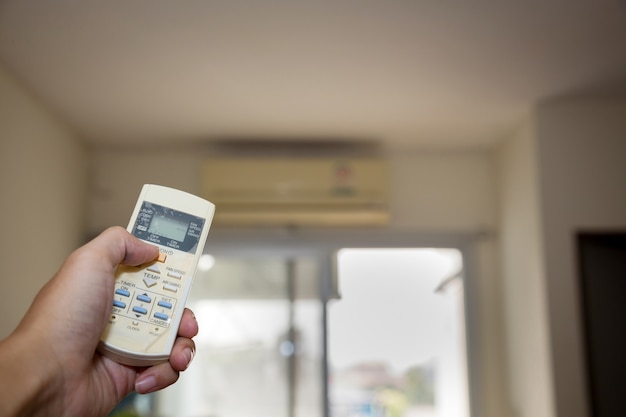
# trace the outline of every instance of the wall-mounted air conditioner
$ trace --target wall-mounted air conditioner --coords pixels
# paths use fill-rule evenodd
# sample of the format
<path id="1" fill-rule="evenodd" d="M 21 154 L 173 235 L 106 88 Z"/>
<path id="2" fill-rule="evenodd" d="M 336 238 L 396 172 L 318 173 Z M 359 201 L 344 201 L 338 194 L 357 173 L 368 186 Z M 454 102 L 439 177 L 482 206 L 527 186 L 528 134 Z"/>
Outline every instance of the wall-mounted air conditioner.
<path id="1" fill-rule="evenodd" d="M 384 225 L 389 221 L 388 200 L 388 170 L 386 161 L 375 158 L 217 158 L 204 161 L 202 178 L 203 196 L 216 204 L 215 224 L 237 226 L 287 226 L 291 225 L 314 226 L 363 226 Z"/>

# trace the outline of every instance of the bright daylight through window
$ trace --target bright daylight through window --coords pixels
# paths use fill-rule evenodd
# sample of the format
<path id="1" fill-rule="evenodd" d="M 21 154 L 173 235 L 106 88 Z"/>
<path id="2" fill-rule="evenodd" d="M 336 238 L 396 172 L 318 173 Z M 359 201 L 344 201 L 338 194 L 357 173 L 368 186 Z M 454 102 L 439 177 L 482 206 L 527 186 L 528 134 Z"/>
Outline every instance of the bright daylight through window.
<path id="1" fill-rule="evenodd" d="M 338 256 L 338 268 L 340 300 L 331 301 L 329 308 L 329 335 L 330 401 L 332 417 L 465 417 L 469 415 L 466 367 L 462 271 L 461 255 L 458 251 L 446 249 L 343 249 Z"/>
<path id="2" fill-rule="evenodd" d="M 466 373 L 462 263 L 460 251 L 450 249 L 342 249 L 337 254 L 337 276 L 328 276 L 331 251 L 324 260 L 316 256 L 284 256 L 279 253 L 268 256 L 205 256 L 195 278 L 189 303 L 200 323 L 200 334 L 195 338 L 197 353 L 191 368 L 183 373 L 178 383 L 152 396 L 135 396 L 134 401 L 145 410 L 137 414 L 165 417 L 469 417 Z"/>

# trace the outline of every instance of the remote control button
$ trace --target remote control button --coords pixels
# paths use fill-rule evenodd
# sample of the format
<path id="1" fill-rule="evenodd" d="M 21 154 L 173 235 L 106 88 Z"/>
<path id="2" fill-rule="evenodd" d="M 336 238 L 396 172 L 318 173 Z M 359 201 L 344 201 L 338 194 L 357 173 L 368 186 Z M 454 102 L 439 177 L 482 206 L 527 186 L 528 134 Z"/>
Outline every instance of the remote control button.
<path id="1" fill-rule="evenodd" d="M 158 306 L 169 309 L 172 309 L 172 304 L 168 302 L 164 301 L 159 301 L 158 304 Z"/>
<path id="2" fill-rule="evenodd" d="M 133 308 L 133 312 L 138 313 L 144 315 L 146 315 L 148 311 L 144 308 L 142 307 L 136 306 L 134 307 Z"/>
<path id="3" fill-rule="evenodd" d="M 167 276 L 177 279 L 182 279 L 182 275 L 180 273 L 172 272 L 168 272 Z"/>
<path id="4" fill-rule="evenodd" d="M 158 262 L 164 263 L 167 258 L 167 255 L 163 253 L 159 253 L 159 255 L 157 259 Z"/>
<path id="5" fill-rule="evenodd" d="M 154 315 L 154 317 L 161 320 L 168 320 L 169 318 L 169 316 L 165 314 L 156 312 Z"/>
<path id="6" fill-rule="evenodd" d="M 126 297 L 130 297 L 130 292 L 126 290 L 122 289 L 117 289 L 115 292 L 116 294 L 121 295 Z"/>
<path id="7" fill-rule="evenodd" d="M 152 264 L 146 268 L 148 271 L 153 272 L 159 274 L 161 273 L 160 269 L 159 269 L 157 264 Z"/>
<path id="8" fill-rule="evenodd" d="M 145 277 L 144 276 L 143 281 L 148 288 L 154 286 L 157 282 L 157 280 L 151 278 Z"/>
<path id="9" fill-rule="evenodd" d="M 126 304 L 120 301 L 116 300 L 113 301 L 113 306 L 116 307 L 121 308 L 125 308 L 126 306 Z"/>
<path id="10" fill-rule="evenodd" d="M 151 298 L 146 294 L 141 294 L 137 296 L 137 298 L 138 300 L 144 302 L 149 303 L 151 302 Z"/>
<path id="11" fill-rule="evenodd" d="M 162 289 L 173 292 L 177 292 L 179 288 L 171 284 L 164 284 Z"/>

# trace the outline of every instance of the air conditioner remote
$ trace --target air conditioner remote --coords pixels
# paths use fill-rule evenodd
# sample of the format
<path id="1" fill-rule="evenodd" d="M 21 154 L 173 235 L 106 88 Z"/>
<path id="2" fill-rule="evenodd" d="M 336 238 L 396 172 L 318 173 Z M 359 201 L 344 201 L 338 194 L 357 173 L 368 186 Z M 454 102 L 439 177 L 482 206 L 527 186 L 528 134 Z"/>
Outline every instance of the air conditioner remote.
<path id="1" fill-rule="evenodd" d="M 158 247 L 160 252 L 157 260 L 137 267 L 120 265 L 116 274 L 112 314 L 102 335 L 98 350 L 104 355 L 120 363 L 132 366 L 148 366 L 167 361 L 177 335 L 179 325 L 198 262 L 203 250 L 215 209 L 214 205 L 210 202 L 182 191 L 157 185 L 145 184 L 142 189 L 130 220 L 127 230 L 135 236 Z"/>

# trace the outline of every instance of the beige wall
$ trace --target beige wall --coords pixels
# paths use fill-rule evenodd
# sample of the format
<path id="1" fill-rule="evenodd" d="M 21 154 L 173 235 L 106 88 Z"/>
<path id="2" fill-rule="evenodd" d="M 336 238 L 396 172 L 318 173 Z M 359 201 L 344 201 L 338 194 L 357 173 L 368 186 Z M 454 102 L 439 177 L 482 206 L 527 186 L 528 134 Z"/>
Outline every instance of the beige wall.
<path id="1" fill-rule="evenodd" d="M 488 151 L 444 152 L 399 152 L 390 155 L 392 182 L 392 228 L 407 228 L 423 231 L 448 232 L 493 232 L 497 226 L 495 183 L 495 170 L 492 153 Z"/>
<path id="2" fill-rule="evenodd" d="M 2 198 L 0 261 L 3 267 L 3 286 L 0 292 L 0 308 L 3 316 L 0 322 L 0 339 L 9 334 L 18 322 L 38 290 L 58 268 L 65 257 L 81 240 L 84 225 L 85 191 L 87 172 L 86 152 L 82 145 L 68 129 L 58 122 L 5 71 L 0 66 L 0 191 Z"/>
<path id="3" fill-rule="evenodd" d="M 503 279 L 503 300 L 505 319 L 506 353 L 509 395 L 512 415 L 516 417 L 555 417 L 552 378 L 543 246 L 541 236 L 540 199 L 535 121 L 534 115 L 526 120 L 513 135 L 498 146 L 500 213 L 501 268 Z"/>
<path id="4" fill-rule="evenodd" d="M 595 230 L 626 229 L 626 101 L 616 102 L 588 102 L 562 102 L 546 103 L 538 107 L 537 118 L 538 149 L 541 196 L 542 233 L 551 335 L 556 407 L 558 416 L 569 417 L 585 417 L 589 415 L 584 377 L 584 356 L 583 351 L 575 239 L 576 232 L 583 230 Z"/>
<path id="5" fill-rule="evenodd" d="M 626 101 L 569 101 L 540 104 L 517 132 L 498 146 L 501 254 L 507 354 L 506 359 L 512 415 L 516 417 L 589 417 L 589 410 L 585 371 L 584 351 L 575 239 L 577 231 L 626 229 Z"/>
<path id="6" fill-rule="evenodd" d="M 203 152 L 195 147 L 181 147 L 153 149 L 130 148 L 104 148 L 95 148 L 92 153 L 91 167 L 93 175 L 88 210 L 88 218 L 87 229 L 89 234 L 93 235 L 110 226 L 115 225 L 126 227 L 135 202 L 143 184 L 148 183 L 163 185 L 180 189 L 196 194 L 200 192 L 200 175 Z"/>

